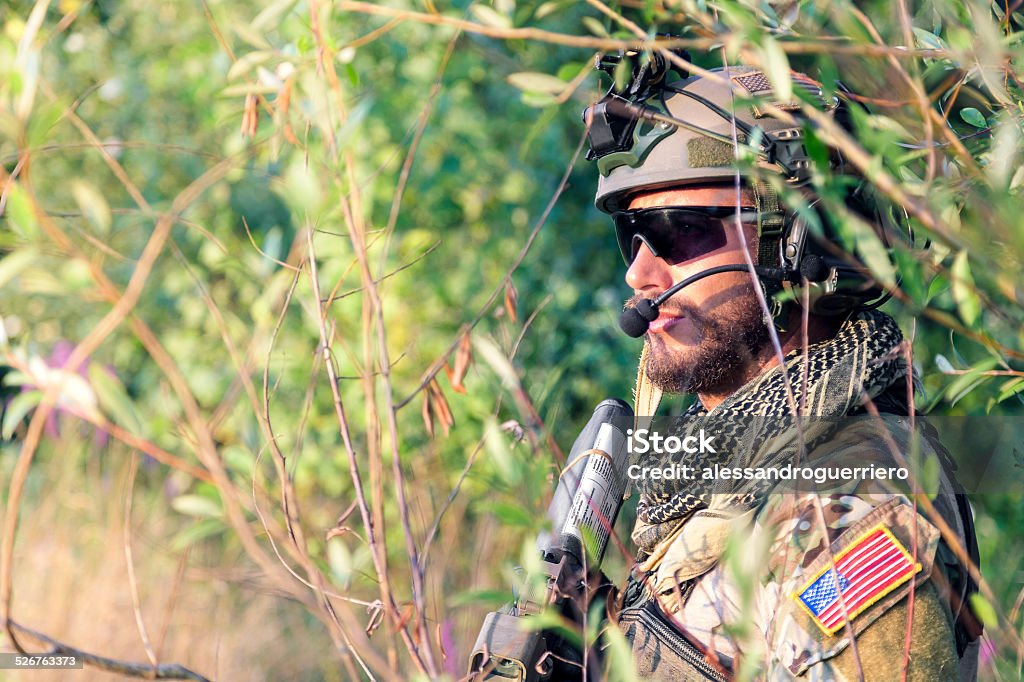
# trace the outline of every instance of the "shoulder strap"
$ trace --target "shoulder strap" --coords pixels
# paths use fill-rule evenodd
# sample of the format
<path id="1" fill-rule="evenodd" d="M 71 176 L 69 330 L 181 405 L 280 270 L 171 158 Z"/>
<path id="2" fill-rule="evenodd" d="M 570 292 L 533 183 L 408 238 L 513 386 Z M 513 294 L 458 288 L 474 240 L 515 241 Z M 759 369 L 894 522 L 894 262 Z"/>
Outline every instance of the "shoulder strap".
<path id="1" fill-rule="evenodd" d="M 662 390 L 651 381 L 646 372 L 646 366 L 648 355 L 648 347 L 645 343 L 639 359 L 636 383 L 634 391 L 634 411 L 635 417 L 634 428 L 639 428 L 639 419 L 651 419 L 656 412 L 663 394 Z"/>

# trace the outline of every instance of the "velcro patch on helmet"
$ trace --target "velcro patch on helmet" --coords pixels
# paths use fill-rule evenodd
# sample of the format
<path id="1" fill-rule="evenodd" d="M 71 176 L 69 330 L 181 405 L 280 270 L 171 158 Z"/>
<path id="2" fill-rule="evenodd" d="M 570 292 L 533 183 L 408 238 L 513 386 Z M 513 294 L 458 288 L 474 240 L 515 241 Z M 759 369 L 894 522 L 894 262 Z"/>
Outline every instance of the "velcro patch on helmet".
<path id="1" fill-rule="evenodd" d="M 691 168 L 714 167 L 730 166 L 734 163 L 735 155 L 733 146 L 721 141 L 705 137 L 696 137 L 687 142 L 688 163 Z"/>
<path id="2" fill-rule="evenodd" d="M 752 96 L 769 100 L 773 106 L 782 110 L 795 110 L 799 108 L 799 103 L 796 99 L 789 102 L 783 102 L 775 100 L 773 88 L 769 79 L 763 72 L 758 71 L 732 77 L 732 81 L 743 88 Z M 791 73 L 792 82 L 794 87 L 799 87 L 809 95 L 815 103 L 824 108 L 826 104 L 820 84 L 802 74 Z M 753 112 L 758 119 L 764 117 L 768 113 L 754 105 Z"/>

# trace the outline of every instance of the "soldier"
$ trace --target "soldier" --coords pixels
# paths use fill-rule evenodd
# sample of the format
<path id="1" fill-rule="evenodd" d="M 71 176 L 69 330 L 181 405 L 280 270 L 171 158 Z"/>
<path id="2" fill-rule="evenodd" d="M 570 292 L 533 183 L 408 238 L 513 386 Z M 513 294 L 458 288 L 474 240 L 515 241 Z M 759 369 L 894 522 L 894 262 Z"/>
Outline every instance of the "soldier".
<path id="1" fill-rule="evenodd" d="M 856 263 L 826 242 L 815 242 L 807 223 L 781 203 L 776 188 L 789 186 L 812 204 L 811 170 L 798 103 L 776 101 L 768 78 L 757 69 L 737 66 L 690 77 L 659 58 L 642 65 L 634 64 L 632 81 L 621 91 L 612 90 L 586 113 L 591 152 L 600 172 L 596 205 L 612 217 L 634 296 L 627 302 L 623 330 L 644 339 L 636 393 L 638 415 L 653 415 L 663 392 L 697 395 L 679 429 L 700 427 L 717 436 L 715 454 L 643 454 L 637 463 L 647 468 L 675 464 L 777 467 L 802 460 L 819 467 L 840 461 L 891 470 L 914 447 L 928 457 L 949 456 L 911 420 L 907 404 L 908 369 L 900 330 L 892 318 L 876 309 L 884 297 Z M 750 481 L 639 479 L 638 520 L 632 535 L 640 551 L 617 621 L 633 647 L 637 672 L 646 680 L 727 680 L 740 669 L 758 679 L 858 680 L 975 680 L 980 630 L 967 605 L 977 553 L 971 514 L 961 490 L 944 466 L 932 505 L 902 493 L 875 477 L 830 482 L 829 487 L 786 491 Z M 793 87 L 839 123 L 846 123 L 845 101 L 825 98 L 818 82 L 793 73 Z M 883 228 L 887 220 L 856 190 L 847 204 Z M 777 177 L 774 183 L 740 170 L 737 150 L 754 150 L 756 167 Z M 833 150 L 831 173 L 851 173 Z M 877 414 L 889 415 L 887 429 L 878 429 Z M 794 414 L 810 418 L 795 425 Z"/>

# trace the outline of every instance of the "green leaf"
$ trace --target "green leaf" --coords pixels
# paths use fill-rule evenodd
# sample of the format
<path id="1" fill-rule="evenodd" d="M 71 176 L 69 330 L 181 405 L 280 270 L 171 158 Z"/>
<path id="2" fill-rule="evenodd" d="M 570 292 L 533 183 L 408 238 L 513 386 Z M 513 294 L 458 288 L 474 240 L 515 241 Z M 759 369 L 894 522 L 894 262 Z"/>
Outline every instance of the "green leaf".
<path id="1" fill-rule="evenodd" d="M 602 38 L 611 38 L 610 34 L 601 21 L 593 17 L 588 17 L 581 18 L 581 22 L 588 31 L 593 35 Z"/>
<path id="2" fill-rule="evenodd" d="M 220 91 L 220 94 L 225 97 L 237 97 L 251 94 L 256 95 L 262 94 L 264 95 L 277 93 L 278 88 L 268 85 L 263 85 L 256 83 L 243 83 L 236 85 L 227 87 Z"/>
<path id="3" fill-rule="evenodd" d="M 26 268 L 33 264 L 39 256 L 35 250 L 27 248 L 22 248 L 11 253 L 5 257 L 0 262 L 0 287 L 4 286 L 21 273 Z"/>
<path id="4" fill-rule="evenodd" d="M 26 136 L 30 147 L 42 146 L 47 140 L 53 127 L 61 120 L 67 108 L 64 103 L 56 102 L 38 106 L 33 113 L 28 123 Z"/>
<path id="5" fill-rule="evenodd" d="M 496 420 L 490 418 L 485 427 L 486 448 L 490 461 L 500 476 L 501 480 L 512 486 L 517 485 L 523 480 L 524 468 L 517 458 L 513 454 L 508 442 L 508 436 L 499 429 Z"/>
<path id="6" fill-rule="evenodd" d="M 918 472 L 916 483 L 924 493 L 934 498 L 939 489 L 940 477 L 940 470 L 941 466 L 937 457 L 932 456 L 925 459 Z"/>
<path id="7" fill-rule="evenodd" d="M 539 109 L 549 107 L 557 103 L 557 99 L 552 95 L 544 93 L 532 92 L 524 92 L 522 95 L 522 102 L 528 106 Z"/>
<path id="8" fill-rule="evenodd" d="M 539 20 L 558 12 L 573 4 L 573 0 L 566 0 L 554 1 L 545 2 L 538 7 L 534 15 L 537 20 Z"/>
<path id="9" fill-rule="evenodd" d="M 780 102 L 789 102 L 793 100 L 792 82 L 790 66 L 787 56 L 778 42 L 772 37 L 766 35 L 763 40 L 762 53 L 762 65 L 769 80 L 772 84 L 776 100 Z"/>
<path id="10" fill-rule="evenodd" d="M 1011 179 L 1008 188 L 1011 192 L 1018 189 L 1024 185 L 1024 164 L 1016 170 Z"/>
<path id="11" fill-rule="evenodd" d="M 997 402 L 1001 402 L 1023 391 L 1024 391 L 1024 378 L 1014 378 L 1004 383 L 996 399 Z"/>
<path id="12" fill-rule="evenodd" d="M 80 209 L 88 221 L 101 236 L 107 236 L 111 225 L 111 211 L 104 197 L 91 185 L 81 180 L 74 180 L 71 184 L 71 191 Z"/>
<path id="13" fill-rule="evenodd" d="M 338 536 L 327 541 L 326 554 L 332 577 L 335 583 L 343 588 L 348 588 L 351 582 L 354 566 L 352 554 L 345 542 Z"/>
<path id="14" fill-rule="evenodd" d="M 14 432 L 29 412 L 41 402 L 44 392 L 37 390 L 19 393 L 11 400 L 4 413 L 2 428 L 0 432 L 4 440 L 10 440 Z"/>
<path id="15" fill-rule="evenodd" d="M 582 634 L 572 622 L 551 608 L 528 618 L 522 618 L 521 628 L 525 631 L 535 631 L 548 630 L 553 631 L 562 636 L 572 646 L 582 650 L 583 644 Z"/>
<path id="16" fill-rule="evenodd" d="M 171 505 L 174 510 L 182 514 L 198 517 L 221 518 L 223 514 L 221 507 L 211 499 L 199 495 L 185 494 L 177 497 L 172 500 Z"/>
<path id="17" fill-rule="evenodd" d="M 227 80 L 232 81 L 248 74 L 257 66 L 264 64 L 269 61 L 275 56 L 273 51 L 267 50 L 258 50 L 245 54 L 234 62 L 229 69 L 227 75 Z"/>
<path id="18" fill-rule="evenodd" d="M 968 107 L 960 110 L 960 117 L 967 123 L 972 126 L 979 128 L 985 128 L 989 126 L 984 116 L 977 108 L 972 107 Z"/>
<path id="19" fill-rule="evenodd" d="M 18 234 L 26 239 L 32 239 L 38 236 L 39 232 L 37 219 L 30 199 L 18 182 L 9 184 L 6 207 L 5 211 L 10 220 L 10 224 Z"/>
<path id="20" fill-rule="evenodd" d="M 603 636 L 607 648 L 605 652 L 607 663 L 607 682 L 633 682 L 637 679 L 633 661 L 632 648 L 619 628 L 615 627 L 606 627 Z"/>
<path id="21" fill-rule="evenodd" d="M 358 88 L 360 83 L 360 76 L 352 63 L 346 63 L 343 67 L 350 84 L 354 88 Z"/>
<path id="22" fill-rule="evenodd" d="M 515 389 L 519 384 L 517 372 L 507 356 L 492 338 L 481 334 L 473 334 L 472 339 L 475 353 L 484 360 L 502 381 L 503 387 L 507 389 Z"/>
<path id="23" fill-rule="evenodd" d="M 174 551 L 181 551 L 201 540 L 215 535 L 221 532 L 225 529 L 225 525 L 218 519 L 207 518 L 196 522 L 184 529 L 173 538 L 170 544 L 170 548 Z"/>
<path id="24" fill-rule="evenodd" d="M 980 318 L 982 309 L 981 302 L 977 294 L 974 280 L 971 271 L 967 251 L 962 249 L 955 258 L 951 268 L 952 290 L 952 295 L 958 307 L 962 319 L 968 327 L 975 328 Z"/>
<path id="25" fill-rule="evenodd" d="M 999 625 L 999 621 L 997 613 L 995 609 L 987 599 L 979 593 L 972 593 L 969 598 L 971 609 L 983 624 L 986 628 L 996 629 Z"/>
<path id="26" fill-rule="evenodd" d="M 231 470 L 247 477 L 252 476 L 256 464 L 256 460 L 252 453 L 246 448 L 239 445 L 229 445 L 224 450 L 222 456 L 226 466 Z"/>
<path id="27" fill-rule="evenodd" d="M 926 303 L 930 301 L 947 290 L 949 286 L 948 278 L 940 274 L 935 276 L 929 284 L 927 294 Z"/>
<path id="28" fill-rule="evenodd" d="M 946 396 L 952 407 L 958 402 L 991 377 L 986 376 L 982 373 L 991 370 L 998 364 L 998 360 L 994 358 L 988 358 L 976 364 L 966 373 L 957 377 L 946 390 Z"/>
<path id="29" fill-rule="evenodd" d="M 470 6 L 470 10 L 480 23 L 493 28 L 504 29 L 508 29 L 512 27 L 512 23 L 510 18 L 500 13 L 490 6 L 478 4 Z"/>
<path id="30" fill-rule="evenodd" d="M 935 363 L 940 372 L 947 374 L 951 374 L 955 372 L 955 370 L 947 358 L 941 354 L 937 354 L 935 357 Z"/>
<path id="31" fill-rule="evenodd" d="M 457 593 L 448 601 L 450 606 L 498 607 L 512 601 L 513 595 L 507 591 L 491 589 L 479 589 L 475 590 L 469 590 Z"/>
<path id="32" fill-rule="evenodd" d="M 23 386 L 27 385 L 31 386 L 35 386 L 36 379 L 21 371 L 10 371 L 3 376 L 2 385 L 7 386 Z"/>
<path id="33" fill-rule="evenodd" d="M 530 527 L 534 524 L 534 520 L 530 514 L 519 505 L 517 505 L 501 502 L 491 504 L 489 508 L 496 518 L 505 525 L 511 526 Z"/>
<path id="34" fill-rule="evenodd" d="M 556 77 L 548 74 L 536 72 L 519 72 L 511 74 L 507 77 L 507 81 L 512 85 L 517 88 L 524 91 L 552 94 L 559 94 L 567 87 L 567 83 Z"/>
<path id="35" fill-rule="evenodd" d="M 560 67 L 556 75 L 559 79 L 568 83 L 578 76 L 582 70 L 592 71 L 592 64 L 579 62 L 567 62 Z"/>
<path id="36" fill-rule="evenodd" d="M 88 369 L 89 380 L 96 395 L 101 408 L 110 420 L 124 427 L 131 432 L 137 435 L 143 435 L 143 429 L 133 402 L 129 397 L 122 383 L 102 366 L 96 363 L 91 363 Z"/>
<path id="37" fill-rule="evenodd" d="M 250 26 L 240 23 L 236 23 L 232 27 L 236 34 L 247 44 L 260 50 L 271 50 L 274 48 L 261 33 L 253 30 Z"/>
<path id="38" fill-rule="evenodd" d="M 295 6 L 297 0 L 278 0 L 270 4 L 257 15 L 252 21 L 250 25 L 251 30 L 255 33 L 259 33 L 276 28 L 280 23 L 283 16 Z"/>
<path id="39" fill-rule="evenodd" d="M 914 303 L 921 306 L 925 305 L 927 298 L 927 289 L 921 264 L 912 252 L 901 250 L 895 250 L 893 254 L 901 277 L 901 288 Z"/>
<path id="40" fill-rule="evenodd" d="M 919 47 L 923 49 L 936 50 L 948 50 L 950 46 L 937 35 L 914 26 L 913 31 L 917 40 Z"/>
<path id="41" fill-rule="evenodd" d="M 895 286 L 895 280 L 896 270 L 888 251 L 872 226 L 852 214 L 848 214 L 843 221 L 843 226 L 847 228 L 854 240 L 856 251 L 873 276 L 877 281 L 890 288 Z"/>
<path id="42" fill-rule="evenodd" d="M 632 71 L 628 60 L 622 59 L 616 65 L 613 74 L 614 84 L 617 91 L 624 91 L 627 86 L 632 75 Z"/>

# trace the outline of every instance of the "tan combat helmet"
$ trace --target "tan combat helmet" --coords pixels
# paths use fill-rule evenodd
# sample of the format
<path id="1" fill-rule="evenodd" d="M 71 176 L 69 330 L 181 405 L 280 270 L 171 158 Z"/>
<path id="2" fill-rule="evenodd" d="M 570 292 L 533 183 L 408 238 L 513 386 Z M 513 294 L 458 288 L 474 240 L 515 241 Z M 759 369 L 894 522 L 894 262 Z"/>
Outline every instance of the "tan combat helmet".
<path id="1" fill-rule="evenodd" d="M 826 268 L 811 286 L 812 311 L 818 314 L 844 314 L 855 308 L 876 307 L 883 292 L 853 256 L 841 257 L 835 249 L 813 244 L 807 222 L 782 205 L 770 183 L 759 181 L 737 163 L 738 153 L 752 154 L 756 166 L 780 177 L 787 186 L 806 189 L 803 194 L 813 203 L 809 187 L 812 162 L 805 144 L 805 118 L 800 114 L 800 99 L 847 126 L 846 102 L 838 97 L 825 97 L 821 85 L 804 74 L 791 73 L 793 96 L 788 102 L 776 98 L 771 82 L 761 69 L 744 65 L 715 69 L 708 75 L 691 75 L 678 69 L 657 53 L 645 61 L 632 53 L 602 57 L 597 67 L 610 73 L 621 68 L 622 60 L 630 60 L 631 81 L 619 90 L 613 86 L 603 98 L 585 111 L 590 147 L 588 158 L 596 162 L 600 174 L 595 202 L 600 210 L 613 214 L 626 208 L 630 196 L 638 192 L 698 183 L 739 181 L 754 190 L 758 211 L 758 265 L 798 274 L 812 257 L 816 266 Z M 802 300 L 800 289 L 785 281 L 761 278 L 768 294 L 789 293 L 781 299 Z M 829 162 L 833 173 L 853 174 L 839 153 L 829 149 Z M 834 241 L 827 219 L 820 220 L 826 241 Z M 777 320 L 783 312 L 781 304 L 772 311 Z M 779 110 L 792 115 L 788 121 L 778 116 Z"/>

